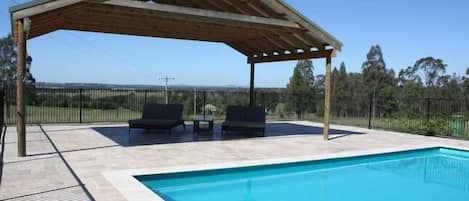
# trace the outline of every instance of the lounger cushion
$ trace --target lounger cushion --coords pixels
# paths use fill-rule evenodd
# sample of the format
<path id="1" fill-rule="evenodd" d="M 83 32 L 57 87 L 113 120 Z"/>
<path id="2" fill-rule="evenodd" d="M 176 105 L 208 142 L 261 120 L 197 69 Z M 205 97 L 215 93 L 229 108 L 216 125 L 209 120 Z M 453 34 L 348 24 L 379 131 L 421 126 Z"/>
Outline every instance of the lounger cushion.
<path id="1" fill-rule="evenodd" d="M 151 127 L 166 128 L 170 128 L 178 125 L 182 123 L 181 122 L 180 120 L 168 120 L 150 119 L 137 119 L 133 120 L 130 120 L 129 123 L 131 127 L 138 128 L 136 127 L 144 128 Z"/>
<path id="2" fill-rule="evenodd" d="M 227 122 L 223 122 L 222 126 L 226 128 L 228 127 L 231 128 L 263 128 L 265 127 L 265 123 L 261 122 L 257 122 L 239 121 L 225 121 Z"/>

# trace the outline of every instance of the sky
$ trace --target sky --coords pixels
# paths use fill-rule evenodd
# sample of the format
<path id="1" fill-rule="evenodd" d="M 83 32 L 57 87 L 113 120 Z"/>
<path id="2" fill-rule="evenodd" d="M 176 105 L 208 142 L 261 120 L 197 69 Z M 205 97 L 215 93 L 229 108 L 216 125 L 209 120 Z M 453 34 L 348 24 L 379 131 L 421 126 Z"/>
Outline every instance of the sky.
<path id="1" fill-rule="evenodd" d="M 38 82 L 76 82 L 93 83 L 162 85 L 163 81 L 157 78 L 167 76 L 176 78 L 169 84 L 207 86 L 249 86 L 249 69 L 245 56 L 223 44 L 169 39 L 68 31 L 57 31 L 28 41 L 28 52 L 33 58 L 31 71 Z M 412 65 L 420 58 L 430 56 L 442 59 L 448 65 L 447 70 L 448 74 L 456 73 L 462 75 L 469 66 L 469 0 L 394 0 L 390 1 L 382 0 L 284 0 L 345 44 L 343 49 L 333 61 L 333 66 L 337 66 L 344 61 L 349 72 L 360 72 L 362 65 L 371 46 L 377 44 L 381 46 L 387 67 L 397 71 Z M 296 61 L 256 64 L 256 87 L 285 87 L 292 74 Z M 11 30 L 8 8 L 26 0 L 0 0 L 0 36 L 6 36 Z M 324 74 L 325 63 L 324 59 L 314 60 L 314 74 Z"/>

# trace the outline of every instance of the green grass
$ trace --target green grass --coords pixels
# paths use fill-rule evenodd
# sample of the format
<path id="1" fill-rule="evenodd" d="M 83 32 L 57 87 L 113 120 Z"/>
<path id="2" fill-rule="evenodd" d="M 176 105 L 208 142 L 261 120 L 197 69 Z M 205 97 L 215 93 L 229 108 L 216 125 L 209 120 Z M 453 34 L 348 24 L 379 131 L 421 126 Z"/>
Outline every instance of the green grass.
<path id="1" fill-rule="evenodd" d="M 80 109 L 75 107 L 56 107 L 34 106 L 27 106 L 26 109 L 27 118 L 27 122 L 32 124 L 37 123 L 80 123 Z M 105 122 L 124 122 L 128 120 L 141 117 L 141 112 L 121 108 L 117 109 L 111 109 L 107 110 L 101 109 L 96 109 L 82 108 L 82 123 Z M 6 113 L 6 121 L 9 125 L 15 123 L 15 106 L 10 106 L 9 110 Z"/>

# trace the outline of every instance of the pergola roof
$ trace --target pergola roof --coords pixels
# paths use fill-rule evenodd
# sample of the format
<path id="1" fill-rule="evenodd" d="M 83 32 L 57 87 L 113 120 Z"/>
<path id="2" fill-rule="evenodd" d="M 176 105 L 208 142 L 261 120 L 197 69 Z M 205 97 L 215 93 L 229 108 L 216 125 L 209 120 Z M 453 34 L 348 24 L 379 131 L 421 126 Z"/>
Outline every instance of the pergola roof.
<path id="1" fill-rule="evenodd" d="M 18 32 L 16 24 L 19 19 L 27 19 L 30 25 L 26 40 L 61 29 L 146 36 L 216 42 L 224 43 L 248 57 L 248 63 L 254 63 L 327 57 L 333 55 L 335 50 L 341 50 L 342 43 L 281 0 L 158 0 L 148 1 L 126 0 L 37 0 L 10 8 L 13 35 L 17 40 Z"/>
<path id="2" fill-rule="evenodd" d="M 335 51 L 342 49 L 342 44 L 332 36 L 281 0 L 154 0 L 150 1 L 132 0 L 36 0 L 31 2 L 11 7 L 10 11 L 13 36 L 17 46 L 17 68 L 16 72 L 17 80 L 23 80 L 26 70 L 27 40 L 36 37 L 61 29 L 108 33 L 205 41 L 224 43 L 248 57 L 251 68 L 250 87 L 250 105 L 254 106 L 254 75 L 255 63 L 320 58 L 326 58 L 324 114 L 324 126 L 323 131 L 325 140 L 329 139 L 330 102 L 331 86 L 331 57 L 335 56 Z M 26 123 L 25 90 L 24 82 L 18 81 L 16 85 L 17 94 L 16 99 L 16 117 L 18 137 L 18 156 L 26 156 Z"/>

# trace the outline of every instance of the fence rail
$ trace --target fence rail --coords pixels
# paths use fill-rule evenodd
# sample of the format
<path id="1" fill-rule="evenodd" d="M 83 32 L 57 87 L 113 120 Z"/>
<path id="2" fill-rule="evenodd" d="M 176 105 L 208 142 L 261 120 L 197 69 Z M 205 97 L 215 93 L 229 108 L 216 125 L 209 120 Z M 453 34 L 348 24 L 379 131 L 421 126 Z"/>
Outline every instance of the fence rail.
<path id="1" fill-rule="evenodd" d="M 469 125 L 468 121 L 469 107 L 466 99 L 407 98 L 398 98 L 362 96 L 354 97 L 332 97 L 332 123 L 339 124 L 408 132 L 412 133 L 449 136 L 464 138 L 469 138 Z M 27 123 L 82 123 L 105 122 L 124 122 L 130 119 L 140 118 L 144 103 L 165 103 L 165 91 L 159 90 L 63 89 L 34 88 L 27 90 L 26 101 Z M 303 119 L 322 122 L 323 106 L 323 96 L 308 94 L 290 94 L 280 90 L 263 90 L 256 90 L 255 97 L 255 102 L 266 107 L 267 118 L 271 120 L 282 120 Z M 168 99 L 170 103 L 184 104 L 184 117 L 189 120 L 192 115 L 200 115 L 204 112 L 218 119 L 223 119 L 227 105 L 249 105 L 249 94 L 247 90 L 220 91 L 175 90 L 168 92 Z M 15 123 L 16 101 L 16 90 L 8 88 L 0 91 L 0 95 L 4 95 L 1 113 L 1 121 L 10 124 Z"/>

